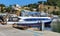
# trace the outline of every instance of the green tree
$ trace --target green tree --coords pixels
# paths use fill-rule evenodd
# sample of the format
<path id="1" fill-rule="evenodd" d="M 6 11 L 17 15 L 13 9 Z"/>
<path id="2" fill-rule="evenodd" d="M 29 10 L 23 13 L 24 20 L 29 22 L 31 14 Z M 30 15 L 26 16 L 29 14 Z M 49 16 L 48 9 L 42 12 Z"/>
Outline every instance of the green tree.
<path id="1" fill-rule="evenodd" d="M 6 6 L 4 4 L 0 4 L 1 9 L 0 7 L 1 11 L 0 12 L 2 12 L 3 13 L 5 9 Z"/>
<path id="2" fill-rule="evenodd" d="M 55 7 L 56 5 L 60 7 L 60 0 L 47 0 L 47 2 L 52 3 Z"/>
<path id="3" fill-rule="evenodd" d="M 56 15 L 60 15 L 60 11 L 53 11 L 52 14 Z"/>
<path id="4" fill-rule="evenodd" d="M 5 5 L 4 4 L 0 4 L 1 7 L 5 7 Z"/>
<path id="5" fill-rule="evenodd" d="M 42 1 L 38 1 L 38 4 L 42 4 Z"/>
<path id="6" fill-rule="evenodd" d="M 34 7 L 35 8 L 37 9 L 38 8 L 38 4 L 36 3 L 32 4 L 25 5 L 27 6 L 25 7 L 29 7 L 32 12 Z"/>
<path id="7" fill-rule="evenodd" d="M 11 13 L 12 11 L 12 5 L 10 5 L 6 8 L 6 12 L 7 12 Z"/>

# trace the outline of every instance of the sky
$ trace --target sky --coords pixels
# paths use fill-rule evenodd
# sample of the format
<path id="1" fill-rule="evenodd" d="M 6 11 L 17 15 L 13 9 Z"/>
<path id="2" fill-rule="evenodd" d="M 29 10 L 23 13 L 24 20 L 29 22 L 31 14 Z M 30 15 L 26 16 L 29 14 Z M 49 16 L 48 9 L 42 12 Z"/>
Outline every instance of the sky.
<path id="1" fill-rule="evenodd" d="M 39 1 L 47 1 L 45 0 L 0 0 L 0 4 L 5 4 L 7 6 L 15 4 L 17 4 L 21 6 L 27 5 L 33 3 L 37 3 Z"/>

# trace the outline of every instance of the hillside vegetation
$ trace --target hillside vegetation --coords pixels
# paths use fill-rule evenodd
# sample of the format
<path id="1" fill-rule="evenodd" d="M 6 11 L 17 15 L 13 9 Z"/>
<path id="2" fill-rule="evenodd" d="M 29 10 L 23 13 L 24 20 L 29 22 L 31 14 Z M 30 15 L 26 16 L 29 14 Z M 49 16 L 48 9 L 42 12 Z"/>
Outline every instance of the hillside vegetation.
<path id="1" fill-rule="evenodd" d="M 60 7 L 60 0 L 46 0 L 48 1 L 44 1 L 44 5 L 47 5 L 56 7 L 56 6 Z M 29 4 L 21 7 L 28 7 L 30 11 L 33 11 L 33 9 L 38 9 L 35 11 L 39 11 L 38 5 L 43 3 L 41 2 L 43 1 L 38 1 L 37 3 Z M 10 9 L 12 9 L 12 5 L 7 6 L 3 4 L 0 4 L 1 9 L 0 7 L 0 13 L 10 12 L 9 13 L 13 10 Z M 60 11 L 55 12 L 54 10 L 52 13 L 58 15 L 60 15 Z M 48 7 L 48 9 L 49 9 L 49 8 Z M 55 9 L 56 9 L 56 8 L 55 7 Z M 46 10 L 45 9 L 45 11 L 46 11 Z M 12 11 L 12 13 L 13 13 L 13 12 Z"/>
<path id="2" fill-rule="evenodd" d="M 60 0 L 48 0 L 46 1 L 53 5 L 54 4 L 55 4 L 60 7 Z"/>
<path id="3" fill-rule="evenodd" d="M 55 11 L 56 7 L 59 7 L 59 10 L 60 8 L 60 0 L 47 0 L 47 3 L 45 0 L 43 4 L 45 5 L 54 6 L 54 11 L 52 11 L 52 14 L 56 15 L 60 15 L 60 10 L 59 11 Z M 29 10 L 32 11 L 34 10 L 32 9 L 38 9 L 36 11 L 39 11 L 39 8 L 38 8 L 39 4 L 42 4 L 42 1 L 38 1 L 37 3 L 30 4 L 23 6 L 25 7 L 29 7 Z M 48 9 L 49 11 L 50 6 Z"/>

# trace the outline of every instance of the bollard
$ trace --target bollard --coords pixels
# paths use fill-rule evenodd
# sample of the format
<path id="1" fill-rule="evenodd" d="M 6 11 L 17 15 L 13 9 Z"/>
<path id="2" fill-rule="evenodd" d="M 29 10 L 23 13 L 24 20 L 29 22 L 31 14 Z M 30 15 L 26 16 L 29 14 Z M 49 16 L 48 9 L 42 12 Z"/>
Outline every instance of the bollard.
<path id="1" fill-rule="evenodd" d="M 42 20 L 42 31 L 44 31 L 44 22 Z"/>
<path id="2" fill-rule="evenodd" d="M 43 31 L 44 31 L 44 22 L 42 21 L 40 21 L 41 25 L 40 26 L 40 30 Z"/>

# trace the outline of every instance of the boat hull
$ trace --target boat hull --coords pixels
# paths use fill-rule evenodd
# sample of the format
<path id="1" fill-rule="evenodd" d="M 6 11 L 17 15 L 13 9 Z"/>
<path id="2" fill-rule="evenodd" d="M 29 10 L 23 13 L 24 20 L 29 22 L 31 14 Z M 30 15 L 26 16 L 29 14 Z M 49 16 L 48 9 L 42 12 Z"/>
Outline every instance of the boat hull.
<path id="1" fill-rule="evenodd" d="M 37 27 L 41 27 L 42 25 L 42 23 L 17 23 L 18 26 L 26 26 Z M 44 25 L 45 23 L 45 27 L 50 27 L 50 23 L 52 22 L 45 22 Z"/>

